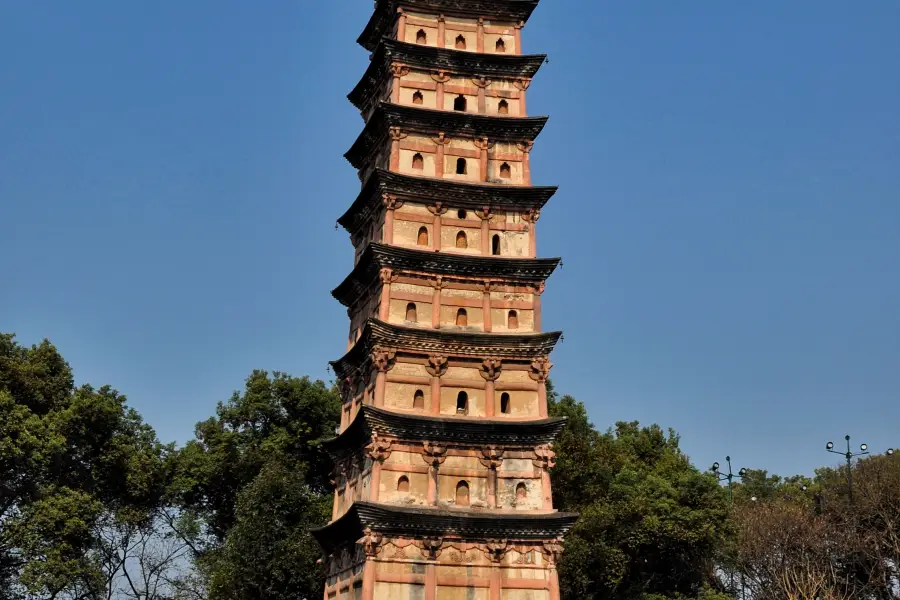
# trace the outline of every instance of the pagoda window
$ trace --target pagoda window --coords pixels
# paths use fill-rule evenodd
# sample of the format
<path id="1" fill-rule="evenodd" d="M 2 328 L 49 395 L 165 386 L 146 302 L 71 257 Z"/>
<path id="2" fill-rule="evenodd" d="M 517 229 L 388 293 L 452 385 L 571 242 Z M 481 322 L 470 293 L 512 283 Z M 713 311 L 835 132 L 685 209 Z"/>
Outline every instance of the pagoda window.
<path id="1" fill-rule="evenodd" d="M 424 159 L 421 153 L 416 153 L 412 158 L 412 168 L 418 170 L 424 170 Z"/>
<path id="2" fill-rule="evenodd" d="M 505 53 L 506 51 L 506 46 L 504 40 L 500 37 L 495 44 L 495 48 L 496 52 L 501 53 Z"/>
<path id="3" fill-rule="evenodd" d="M 429 246 L 429 236 L 427 227 L 423 226 L 418 230 L 417 241 L 417 245 L 422 246 Z"/>
<path id="4" fill-rule="evenodd" d="M 454 111 L 466 112 L 467 107 L 467 101 L 464 95 L 458 95 L 454 100 Z"/>
<path id="5" fill-rule="evenodd" d="M 456 165 L 456 174 L 462 175 L 467 174 L 467 162 L 465 158 L 458 158 Z"/>
<path id="6" fill-rule="evenodd" d="M 492 238 L 492 255 L 498 256 L 501 254 L 500 247 L 500 238 L 499 234 L 495 234 Z"/>
<path id="7" fill-rule="evenodd" d="M 422 105 L 424 102 L 424 98 L 421 92 L 419 91 L 415 91 L 412 97 L 412 103 L 416 105 Z"/>
<path id="8" fill-rule="evenodd" d="M 505 162 L 500 165 L 500 177 L 506 179 L 511 178 L 511 166 Z"/>
<path id="9" fill-rule="evenodd" d="M 413 409 L 424 409 L 425 400 L 423 390 L 416 390 L 414 395 L 413 404 Z"/>
<path id="10" fill-rule="evenodd" d="M 466 38 L 461 34 L 456 38 L 455 43 L 455 48 L 461 50 L 465 50 L 466 48 Z"/>
<path id="11" fill-rule="evenodd" d="M 460 506 L 468 506 L 470 502 L 469 484 L 465 481 L 460 481 L 456 487 L 456 504 Z"/>
<path id="12" fill-rule="evenodd" d="M 468 413 L 468 396 L 466 392 L 460 391 L 457 396 L 456 409 L 457 414 L 461 414 L 464 415 Z"/>
<path id="13" fill-rule="evenodd" d="M 521 502 L 527 500 L 527 487 L 524 482 L 520 482 L 516 488 L 516 498 L 517 502 Z"/>
<path id="14" fill-rule="evenodd" d="M 456 323 L 457 326 L 464 327 L 468 325 L 467 314 L 467 309 L 461 308 L 457 310 Z"/>
<path id="15" fill-rule="evenodd" d="M 513 329 L 518 329 L 519 325 L 518 316 L 517 311 L 511 309 L 508 314 L 508 321 L 507 325 L 508 329 L 515 330 Z"/>
<path id="16" fill-rule="evenodd" d="M 397 490 L 398 492 L 407 493 L 409 492 L 410 484 L 408 476 L 403 475 L 398 479 Z"/>
<path id="17" fill-rule="evenodd" d="M 458 209 L 457 215 L 458 219 L 463 220 L 467 219 L 467 212 L 464 210 L 460 209 L 459 211 Z"/>
<path id="18" fill-rule="evenodd" d="M 464 231 L 459 231 L 456 237 L 456 247 L 462 249 L 467 248 L 467 237 Z"/>
<path id="19" fill-rule="evenodd" d="M 498 105 L 498 114 L 505 114 L 503 115 L 509 114 L 509 105 L 507 101 L 505 100 L 501 100 Z"/>
<path id="20" fill-rule="evenodd" d="M 417 322 L 417 309 L 415 303 L 407 303 L 405 321 Z"/>
<path id="21" fill-rule="evenodd" d="M 501 413 L 506 414 L 510 414 L 510 397 L 509 393 L 504 392 L 501 396 L 501 404 L 500 402 Z"/>
<path id="22" fill-rule="evenodd" d="M 417 32 L 416 37 L 416 43 L 419 44 L 423 45 L 427 44 L 427 36 L 426 32 L 422 29 L 421 29 Z"/>

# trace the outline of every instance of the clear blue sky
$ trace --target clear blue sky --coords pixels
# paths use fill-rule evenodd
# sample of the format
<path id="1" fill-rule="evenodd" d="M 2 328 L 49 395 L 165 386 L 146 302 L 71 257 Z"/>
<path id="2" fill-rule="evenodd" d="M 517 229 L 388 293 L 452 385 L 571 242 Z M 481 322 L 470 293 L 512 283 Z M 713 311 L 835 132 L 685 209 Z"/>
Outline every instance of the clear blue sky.
<path id="1" fill-rule="evenodd" d="M 632 418 L 678 429 L 685 449 L 702 467 L 731 453 L 736 464 L 792 474 L 832 461 L 823 444 L 848 433 L 879 451 L 900 444 L 900 3 L 895 0 L 712 2 L 544 0 L 525 31 L 526 50 L 551 55 L 528 95 L 531 113 L 552 115 L 533 155 L 534 182 L 562 186 L 539 223 L 539 253 L 565 257 L 545 296 L 545 324 L 566 334 L 554 357 L 556 386 L 584 401 L 600 428 Z M 0 2 L 0 330 L 16 332 L 23 344 L 49 337 L 75 367 L 79 382 L 109 383 L 122 390 L 164 439 L 184 440 L 255 367 L 325 377 L 326 362 L 343 354 L 348 317 L 328 293 L 352 267 L 348 237 L 333 224 L 359 190 L 355 174 L 342 158 L 363 123 L 344 97 L 367 67 L 367 53 L 353 43 L 371 11 L 371 1 L 241 0 L 142 2 L 92 0 L 79 2 Z"/>

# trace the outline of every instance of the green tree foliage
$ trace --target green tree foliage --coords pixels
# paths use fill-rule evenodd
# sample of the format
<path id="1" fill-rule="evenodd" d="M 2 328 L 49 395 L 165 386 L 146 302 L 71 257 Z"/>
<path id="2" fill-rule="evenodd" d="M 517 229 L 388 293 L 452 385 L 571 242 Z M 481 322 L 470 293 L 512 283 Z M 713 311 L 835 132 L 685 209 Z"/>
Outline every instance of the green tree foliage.
<path id="1" fill-rule="evenodd" d="M 320 442 L 334 436 L 340 413 L 339 394 L 320 381 L 255 370 L 248 378 L 242 393 L 236 392 L 229 401 L 218 405 L 215 417 L 196 425 L 196 437 L 177 454 L 174 488 L 180 496 L 182 508 L 197 515 L 209 535 L 210 543 L 200 549 L 202 569 L 208 574 L 213 598 L 258 600 L 311 598 L 320 596 L 324 574 L 316 562 L 321 554 L 308 533 L 310 528 L 328 522 L 332 500 L 331 463 Z"/>
<path id="2" fill-rule="evenodd" d="M 87 590 L 86 597 L 102 582 L 102 566 L 96 551 L 103 517 L 136 524 L 145 521 L 162 499 L 166 481 L 164 461 L 167 449 L 158 443 L 155 434 L 127 404 L 125 397 L 108 387 L 75 386 L 71 368 L 48 340 L 29 349 L 18 344 L 12 334 L 0 334 L 0 598 L 13 598 L 27 593 L 31 598 L 58 597 L 80 587 Z"/>
<path id="3" fill-rule="evenodd" d="M 561 587 L 565 598 L 693 598 L 711 594 L 710 589 L 715 582 L 715 561 L 718 549 L 725 539 L 728 510 L 725 494 L 709 474 L 700 473 L 680 450 L 678 436 L 657 426 L 642 427 L 637 423 L 618 423 L 613 430 L 601 433 L 590 423 L 584 405 L 570 396 L 559 398 L 552 390 L 548 395 L 551 415 L 568 417 L 568 423 L 554 446 L 558 462 L 551 475 L 556 509 L 581 513 L 581 517 L 567 538 L 560 570 Z"/>

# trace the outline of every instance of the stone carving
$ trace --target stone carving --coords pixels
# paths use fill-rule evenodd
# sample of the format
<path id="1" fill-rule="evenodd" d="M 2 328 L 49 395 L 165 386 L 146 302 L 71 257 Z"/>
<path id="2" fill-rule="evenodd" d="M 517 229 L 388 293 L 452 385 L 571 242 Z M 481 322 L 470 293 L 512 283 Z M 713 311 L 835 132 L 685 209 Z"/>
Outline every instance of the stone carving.
<path id="1" fill-rule="evenodd" d="M 549 373 L 553 365 L 547 357 L 540 357 L 533 360 L 531 364 L 531 370 L 529 374 L 531 379 L 540 383 L 546 382 L 549 376 Z"/>
<path id="2" fill-rule="evenodd" d="M 400 63 L 393 63 L 391 66 L 391 71 L 394 77 L 397 78 L 404 77 L 410 73 L 410 67 L 407 66 Z"/>
<path id="3" fill-rule="evenodd" d="M 379 533 L 374 532 L 368 527 L 364 532 L 364 536 L 356 542 L 363 547 L 363 548 L 367 557 L 374 557 L 381 552 L 383 543 L 383 536 Z"/>
<path id="4" fill-rule="evenodd" d="M 382 205 L 388 210 L 393 210 L 403 207 L 404 201 L 399 199 L 395 195 L 384 193 L 382 196 Z"/>
<path id="5" fill-rule="evenodd" d="M 522 220 L 528 223 L 535 224 L 539 220 L 540 216 L 540 209 L 530 208 L 526 210 L 521 214 Z"/>
<path id="6" fill-rule="evenodd" d="M 423 443 L 423 460 L 428 464 L 436 468 L 446 460 L 447 447 L 431 442 L 427 441 Z"/>
<path id="7" fill-rule="evenodd" d="M 389 371 L 393 368 L 396 355 L 396 351 L 392 349 L 382 348 L 375 348 L 371 354 L 371 359 L 374 367 L 380 372 L 385 373 Z"/>
<path id="8" fill-rule="evenodd" d="M 502 365 L 501 359 L 496 358 L 490 358 L 483 360 L 481 369 L 479 372 L 482 378 L 492 382 L 497 380 L 500 376 Z"/>
<path id="9" fill-rule="evenodd" d="M 542 295 L 544 292 L 546 288 L 546 283 L 544 282 L 539 282 L 534 288 L 534 293 L 538 295 Z"/>
<path id="10" fill-rule="evenodd" d="M 433 354 L 428 356 L 428 364 L 425 370 L 432 376 L 440 378 L 448 371 L 448 360 L 446 356 L 439 354 Z"/>
<path id="11" fill-rule="evenodd" d="M 446 137 L 444 132 L 439 133 L 437 138 L 431 138 L 434 143 L 438 145 L 445 145 L 450 144 L 451 140 Z"/>
<path id="12" fill-rule="evenodd" d="M 381 437 L 377 434 L 373 434 L 370 442 L 365 448 L 368 454 L 372 459 L 383 463 L 391 454 L 391 450 L 392 440 Z"/>
<path id="13" fill-rule="evenodd" d="M 531 152 L 534 146 L 534 142 L 530 140 L 525 140 L 523 141 L 517 142 L 516 146 L 518 150 L 527 154 Z"/>
<path id="14" fill-rule="evenodd" d="M 398 279 L 398 275 L 394 273 L 392 269 L 388 268 L 382 268 L 379 272 L 379 276 L 382 283 L 386 285 L 394 282 Z"/>
<path id="15" fill-rule="evenodd" d="M 472 78 L 472 82 L 479 88 L 485 88 L 489 86 L 493 82 L 489 78 L 481 77 Z"/>
<path id="16" fill-rule="evenodd" d="M 546 470 L 555 467 L 555 454 L 548 443 L 540 446 L 538 446 L 534 449 L 534 455 L 533 464 L 538 467 Z"/>
<path id="17" fill-rule="evenodd" d="M 480 219 L 485 220 L 490 220 L 492 215 L 491 214 L 491 208 L 488 206 L 484 206 L 474 212 Z"/>
<path id="18" fill-rule="evenodd" d="M 542 553 L 551 565 L 557 565 L 563 551 L 563 542 L 562 538 L 556 538 L 558 539 L 543 542 Z"/>
<path id="19" fill-rule="evenodd" d="M 445 214 L 448 210 L 443 204 L 442 202 L 436 202 L 435 204 L 427 207 L 430 212 L 435 215 L 438 216 Z"/>
<path id="20" fill-rule="evenodd" d="M 493 562 L 497 563 L 501 561 L 507 553 L 509 544 L 508 540 L 488 540 L 485 545 L 486 554 L 490 559 Z"/>
<path id="21" fill-rule="evenodd" d="M 476 138 L 472 141 L 476 148 L 483 151 L 488 150 L 494 146 L 495 146 L 495 143 L 490 141 L 487 137 L 482 137 L 480 138 Z"/>
<path id="22" fill-rule="evenodd" d="M 401 128 L 397 127 L 391 127 L 389 131 L 391 140 L 395 141 L 399 141 L 404 139 L 408 137 L 408 133 L 404 132 Z"/>
<path id="23" fill-rule="evenodd" d="M 438 71 L 430 74 L 431 78 L 437 83 L 445 83 L 451 79 L 447 72 L 443 70 Z"/>
<path id="24" fill-rule="evenodd" d="M 482 449 L 482 457 L 479 459 L 482 465 L 490 469 L 497 469 L 502 465 L 504 450 L 495 446 L 492 446 Z"/>
<path id="25" fill-rule="evenodd" d="M 347 467 L 346 460 L 341 460 L 336 462 L 331 474 L 331 485 L 337 487 L 340 483 L 342 486 L 347 474 Z"/>
<path id="26" fill-rule="evenodd" d="M 450 558 L 451 562 L 458 563 L 470 563 L 474 562 L 474 556 L 464 551 L 451 551 Z"/>
<path id="27" fill-rule="evenodd" d="M 514 87 L 515 87 L 521 91 L 527 90 L 530 86 L 533 81 L 529 78 L 521 78 L 523 79 L 518 79 L 513 82 Z"/>
<path id="28" fill-rule="evenodd" d="M 425 558 L 429 560 L 436 560 L 441 555 L 443 544 L 443 538 L 426 538 L 417 542 L 417 546 L 420 550 Z"/>

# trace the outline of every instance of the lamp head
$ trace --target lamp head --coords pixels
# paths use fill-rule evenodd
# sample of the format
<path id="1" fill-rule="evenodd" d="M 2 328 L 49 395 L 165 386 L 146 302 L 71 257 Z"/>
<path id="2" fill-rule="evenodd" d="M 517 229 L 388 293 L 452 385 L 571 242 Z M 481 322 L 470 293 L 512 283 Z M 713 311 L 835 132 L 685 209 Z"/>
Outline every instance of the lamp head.
<path id="1" fill-rule="evenodd" d="M 868 451 L 868 447 L 867 444 L 864 443 L 860 445 L 860 449 L 862 452 L 866 452 Z"/>
<path id="2" fill-rule="evenodd" d="M 806 490 L 807 492 L 808 488 L 806 485 L 801 485 L 800 487 L 801 491 L 805 492 Z"/>
<path id="3" fill-rule="evenodd" d="M 747 470 L 746 468 L 742 468 L 739 472 L 739 476 L 743 477 L 747 474 Z"/>
<path id="4" fill-rule="evenodd" d="M 755 496 L 752 496 L 751 499 L 751 501 L 755 502 L 759 499 Z"/>
<path id="5" fill-rule="evenodd" d="M 888 456 L 892 456 L 893 455 L 895 451 L 893 448 L 889 448 L 886 452 L 886 453 Z"/>
<path id="6" fill-rule="evenodd" d="M 716 462 L 714 462 L 712 466 L 712 469 L 716 472 L 718 472 L 720 467 L 720 463 Z"/>
<path id="7" fill-rule="evenodd" d="M 828 442 L 826 445 L 826 450 L 832 450 L 834 446 L 833 442 Z"/>

